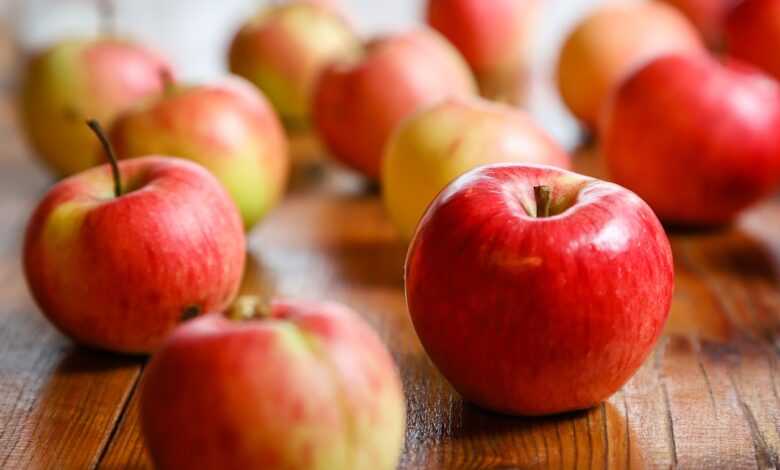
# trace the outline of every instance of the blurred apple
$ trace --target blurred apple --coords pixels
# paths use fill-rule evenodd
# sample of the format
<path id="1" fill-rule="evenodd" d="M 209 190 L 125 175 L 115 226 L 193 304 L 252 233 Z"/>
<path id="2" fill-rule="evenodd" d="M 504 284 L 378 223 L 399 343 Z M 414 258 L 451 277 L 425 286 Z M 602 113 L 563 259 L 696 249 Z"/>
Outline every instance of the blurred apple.
<path id="1" fill-rule="evenodd" d="M 369 42 L 364 58 L 333 64 L 325 69 L 316 86 L 313 112 L 314 122 L 319 134 L 335 157 L 372 178 L 379 178 L 383 149 L 392 131 L 399 122 L 417 109 L 437 102 L 448 97 L 464 97 L 476 95 L 476 85 L 467 65 L 456 49 L 437 33 L 427 30 L 415 30 L 377 39 Z"/>
<path id="2" fill-rule="evenodd" d="M 507 106 L 476 99 L 467 101 L 450 99 L 416 113 L 401 123 L 387 145 L 383 162 L 382 185 L 385 207 L 404 238 L 411 239 L 418 222 L 428 205 L 443 188 L 458 176 L 480 165 L 503 162 L 547 164 L 567 168 L 570 164 L 568 155 L 548 134 L 534 123 L 524 112 Z"/>
<path id="3" fill-rule="evenodd" d="M 94 118 L 108 126 L 119 113 L 139 101 L 162 92 L 164 85 L 163 76 L 172 74 L 168 62 L 156 53 L 132 42 L 107 37 L 90 40 L 69 40 L 58 43 L 33 57 L 27 65 L 22 79 L 21 102 L 22 123 L 30 143 L 41 159 L 60 176 L 73 174 L 104 162 L 97 140 L 84 124 L 85 119 Z"/>
<path id="4" fill-rule="evenodd" d="M 490 99 L 515 103 L 521 100 L 530 59 L 532 34 L 541 4 L 541 0 L 429 0 L 427 6 L 427 20 L 430 25 L 441 33 L 457 47 L 474 71 L 482 95 Z"/>
<path id="5" fill-rule="evenodd" d="M 601 7 L 589 15 L 570 33 L 562 49 L 558 64 L 558 84 L 561 95 L 571 111 L 588 128 L 595 130 L 602 107 L 612 91 L 627 74 L 648 61 L 660 55 L 678 51 L 682 52 L 703 51 L 703 45 L 697 31 L 679 11 L 665 4 L 657 2 L 640 2 L 642 3 L 610 4 Z"/>
<path id="6" fill-rule="evenodd" d="M 50 189 L 33 214 L 28 224 L 24 247 L 24 267 L 29 288 L 45 316 L 65 334 L 84 345 L 127 353 L 147 353 L 155 350 L 170 331 L 181 322 L 201 313 L 226 308 L 238 292 L 245 261 L 245 239 L 237 209 L 217 180 L 199 165 L 180 159 L 157 157 L 145 157 L 111 166 L 103 165 L 64 179 Z"/>
<path id="7" fill-rule="evenodd" d="M 754 64 L 780 80 L 780 0 L 744 0 L 732 11 L 727 20 L 727 50 L 729 54 Z"/>
<path id="8" fill-rule="evenodd" d="M 149 154 L 168 154 L 196 161 L 211 171 L 227 189 L 239 208 L 246 229 L 250 228 L 264 216 L 280 198 L 285 188 L 288 171 L 287 141 L 281 125 L 271 106 L 257 89 L 243 79 L 232 77 L 212 85 L 192 86 L 171 86 L 161 98 L 125 113 L 118 118 L 111 132 L 112 141 L 120 158 L 129 158 Z"/>
<path id="9" fill-rule="evenodd" d="M 622 84 L 606 114 L 603 141 L 603 150 L 610 175 L 614 181 L 634 191 L 646 201 L 665 222 L 686 225 L 708 225 L 729 222 L 743 209 L 776 190 L 780 179 L 780 84 L 752 67 L 734 61 L 724 65 L 705 55 L 668 55 L 651 62 L 631 76 Z"/>
<path id="10" fill-rule="evenodd" d="M 229 53 L 230 71 L 249 79 L 265 93 L 289 129 L 306 129 L 309 125 L 310 99 L 315 81 L 325 65 L 334 60 L 347 58 L 357 55 L 361 49 L 361 43 L 345 20 L 335 11 L 333 6 L 319 0 L 319 2 L 293 2 L 268 7 L 241 28 L 232 42 Z"/>
<path id="11" fill-rule="evenodd" d="M 679 9 L 692 23 L 700 32 L 707 43 L 714 49 L 719 49 L 723 47 L 725 23 L 727 16 L 740 0 L 662 0 Z"/>
<path id="12" fill-rule="evenodd" d="M 349 309 L 338 304 L 277 301 L 268 306 L 260 306 L 242 297 L 228 316 L 213 313 L 193 321 L 176 330 L 150 362 L 141 387 L 141 418 L 143 435 L 157 469 L 280 469 L 293 470 L 362 469 L 391 470 L 396 468 L 403 442 L 405 414 L 401 382 L 391 356 L 368 325 Z"/>

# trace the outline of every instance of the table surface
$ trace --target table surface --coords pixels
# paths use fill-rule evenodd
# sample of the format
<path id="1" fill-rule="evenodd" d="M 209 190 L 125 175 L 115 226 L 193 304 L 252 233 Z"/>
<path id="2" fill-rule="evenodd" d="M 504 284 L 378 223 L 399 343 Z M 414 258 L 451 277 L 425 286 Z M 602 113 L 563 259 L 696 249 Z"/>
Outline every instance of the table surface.
<path id="1" fill-rule="evenodd" d="M 774 468 L 779 464 L 780 420 L 777 377 L 780 315 L 780 200 L 771 200 L 753 209 L 731 227 L 716 231 L 671 233 L 677 278 L 671 315 L 664 336 L 649 359 L 627 385 L 605 403 L 589 411 L 544 418 L 519 418 L 491 414 L 464 402 L 435 369 L 417 341 L 403 300 L 402 265 L 406 250 L 386 218 L 375 190 L 353 175 L 330 165 L 322 172 L 298 170 L 286 199 L 250 237 L 249 263 L 243 287 L 244 293 L 337 300 L 353 307 L 374 326 L 393 353 L 402 374 L 408 409 L 406 444 L 399 468 L 482 469 L 539 468 Z M 0 328 L 0 468 L 125 468 L 138 469 L 151 467 L 138 428 L 138 387 L 146 360 L 81 349 L 50 326 L 29 297 L 21 271 L 20 252 L 22 232 L 30 212 L 52 180 L 32 158 L 19 139 L 9 86 L 0 82 Z M 596 150 L 579 150 L 576 164 L 582 171 L 599 174 Z"/>

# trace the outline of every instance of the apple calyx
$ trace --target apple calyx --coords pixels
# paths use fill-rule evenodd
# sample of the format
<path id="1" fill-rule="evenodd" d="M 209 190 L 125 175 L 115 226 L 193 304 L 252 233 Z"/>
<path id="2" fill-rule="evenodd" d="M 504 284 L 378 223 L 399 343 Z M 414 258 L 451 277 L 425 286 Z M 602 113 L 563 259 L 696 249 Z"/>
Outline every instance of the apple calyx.
<path id="1" fill-rule="evenodd" d="M 107 156 L 111 167 L 114 184 L 114 193 L 117 198 L 122 195 L 121 175 L 116 155 L 102 127 L 96 119 L 91 119 L 87 121 L 87 125 L 92 129 L 100 141 Z"/>
<path id="2" fill-rule="evenodd" d="M 534 194 L 536 205 L 536 218 L 545 218 L 550 216 L 552 202 L 551 191 L 551 187 L 544 185 L 534 186 Z"/>
<path id="3" fill-rule="evenodd" d="M 248 295 L 238 297 L 225 314 L 230 320 L 237 321 L 257 320 L 267 318 L 271 316 L 271 311 L 270 304 L 266 301 L 257 296 Z"/>

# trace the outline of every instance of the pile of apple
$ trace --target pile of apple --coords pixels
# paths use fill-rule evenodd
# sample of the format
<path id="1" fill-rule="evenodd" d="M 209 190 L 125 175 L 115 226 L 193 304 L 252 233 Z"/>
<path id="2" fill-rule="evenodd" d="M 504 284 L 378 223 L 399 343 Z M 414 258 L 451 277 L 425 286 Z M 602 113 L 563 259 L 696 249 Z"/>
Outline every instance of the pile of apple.
<path id="1" fill-rule="evenodd" d="M 23 261 L 29 287 L 40 308 L 56 327 L 82 345 L 123 353 L 154 354 L 144 378 L 141 399 L 143 431 L 154 462 L 161 468 L 390 469 L 397 464 L 404 436 L 404 400 L 400 379 L 390 354 L 369 326 L 346 307 L 330 303 L 236 297 L 246 261 L 246 234 L 282 199 L 289 171 L 288 134 L 314 131 L 335 159 L 380 184 L 387 213 L 410 245 L 405 270 L 407 304 L 421 344 L 442 373 L 467 400 L 507 414 L 549 414 L 592 407 L 619 389 L 645 360 L 662 331 L 670 307 L 674 278 L 671 249 L 661 223 L 705 225 L 723 224 L 780 186 L 780 84 L 780 58 L 770 45 L 780 43 L 780 0 L 676 0 L 618 4 L 597 9 L 572 31 L 560 54 L 558 80 L 561 95 L 578 119 L 600 138 L 610 178 L 629 189 L 568 171 L 572 159 L 526 112 L 496 101 L 513 102 L 526 63 L 539 0 L 428 0 L 426 14 L 429 25 L 362 41 L 336 1 L 300 0 L 268 6 L 239 29 L 227 53 L 231 77 L 207 84 L 182 84 L 165 58 L 134 42 L 109 36 L 60 42 L 30 59 L 20 95 L 23 121 L 31 146 L 61 179 L 43 198 L 28 224 Z M 729 58 L 714 58 L 704 43 L 720 51 L 725 43 Z"/>

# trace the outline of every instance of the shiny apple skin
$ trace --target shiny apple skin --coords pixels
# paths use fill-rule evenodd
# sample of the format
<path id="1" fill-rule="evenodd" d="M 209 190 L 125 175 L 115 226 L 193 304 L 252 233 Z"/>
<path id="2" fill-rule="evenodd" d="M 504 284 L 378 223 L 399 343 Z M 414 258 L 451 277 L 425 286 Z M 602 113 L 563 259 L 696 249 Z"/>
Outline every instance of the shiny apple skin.
<path id="1" fill-rule="evenodd" d="M 726 27 L 727 35 L 726 43 L 728 54 L 754 64 L 780 80 L 780 54 L 777 49 L 780 44 L 780 0 L 744 0 L 729 14 Z"/>
<path id="2" fill-rule="evenodd" d="M 201 470 L 254 469 L 321 470 L 361 469 L 390 470 L 396 468 L 404 437 L 405 407 L 400 378 L 391 357 L 371 328 L 352 311 L 338 304 L 278 300 L 271 305 L 269 317 L 234 322 L 219 314 L 207 315 L 186 324 L 175 331 L 151 361 L 141 386 L 140 410 L 143 435 L 157 469 L 197 469 Z"/>
<path id="3" fill-rule="evenodd" d="M 777 189 L 780 177 L 780 86 L 769 77 L 746 64 L 731 61 L 725 64 L 705 56 L 668 55 L 652 62 L 627 79 L 617 92 L 606 114 L 603 139 L 603 152 L 611 179 L 635 192 L 649 204 L 663 221 L 671 224 L 700 226 L 724 224 L 732 220 L 744 209 Z"/>
<path id="4" fill-rule="evenodd" d="M 406 267 L 406 297 L 412 321 L 425 350 L 446 378 L 466 400 L 497 412 L 520 415 L 547 415 L 592 407 L 618 390 L 648 357 L 661 332 L 669 311 L 674 281 L 672 254 L 667 237 L 651 209 L 636 195 L 621 187 L 553 167 L 509 164 L 480 167 L 458 178 L 433 201 L 420 224 L 407 256 Z M 543 218 L 529 217 L 523 207 L 535 213 L 533 187 L 545 184 L 552 189 L 554 216 Z M 564 198 L 575 204 L 562 212 Z"/>
<path id="5" fill-rule="evenodd" d="M 148 353 L 156 349 L 169 332 L 181 322 L 197 314 L 225 308 L 233 299 L 239 287 L 245 262 L 245 238 L 238 211 L 218 181 L 199 165 L 177 158 L 147 157 L 119 163 L 126 191 L 120 198 L 114 197 L 112 176 L 108 164 L 65 178 L 49 190 L 33 214 L 27 228 L 24 249 L 24 267 L 28 285 L 40 309 L 57 328 L 80 344 L 121 353 Z"/>

